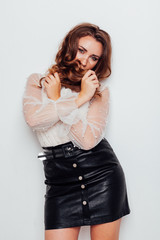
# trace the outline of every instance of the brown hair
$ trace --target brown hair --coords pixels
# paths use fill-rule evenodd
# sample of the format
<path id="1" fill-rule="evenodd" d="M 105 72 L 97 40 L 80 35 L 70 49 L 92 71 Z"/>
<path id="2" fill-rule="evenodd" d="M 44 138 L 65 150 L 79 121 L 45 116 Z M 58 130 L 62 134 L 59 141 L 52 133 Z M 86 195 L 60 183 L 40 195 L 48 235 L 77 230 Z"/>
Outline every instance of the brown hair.
<path id="1" fill-rule="evenodd" d="M 110 37 L 108 33 L 101 29 L 96 25 L 88 23 L 82 23 L 77 25 L 69 31 L 60 45 L 58 52 L 57 52 L 55 60 L 56 64 L 52 65 L 48 70 L 48 74 L 53 74 L 58 71 L 61 81 L 61 85 L 69 88 L 77 92 L 81 91 L 81 80 L 84 75 L 88 70 L 81 69 L 81 64 L 79 60 L 75 60 L 78 48 L 78 40 L 82 37 L 87 36 L 91 36 L 98 41 L 102 43 L 103 49 L 102 55 L 93 69 L 92 69 L 96 74 L 99 81 L 108 77 L 111 75 L 111 42 Z M 102 96 L 96 89 L 94 96 L 97 95 Z M 44 77 L 40 79 L 40 87 L 41 85 L 41 81 Z"/>

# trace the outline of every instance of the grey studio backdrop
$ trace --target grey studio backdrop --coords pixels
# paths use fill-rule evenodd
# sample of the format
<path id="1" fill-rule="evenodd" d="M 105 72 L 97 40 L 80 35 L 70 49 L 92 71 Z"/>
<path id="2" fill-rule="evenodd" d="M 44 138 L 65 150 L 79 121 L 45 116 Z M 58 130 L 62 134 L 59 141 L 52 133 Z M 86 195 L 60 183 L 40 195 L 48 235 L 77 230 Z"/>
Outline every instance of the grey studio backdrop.
<path id="1" fill-rule="evenodd" d="M 125 172 L 131 214 L 123 218 L 120 233 L 120 240 L 145 240 L 156 239 L 160 234 L 159 222 L 160 200 L 159 186 L 160 182 L 159 170 L 160 166 L 159 157 L 160 153 L 158 148 L 160 136 L 159 125 L 160 119 L 159 96 L 159 68 L 158 70 L 160 51 L 160 28 L 159 1 L 140 0 L 102 1 L 75 1 L 71 0 L 65 1 L 37 0 L 33 1 L 7 0 L 0 3 L 1 33 L 0 44 L 1 52 L 0 56 L 1 112 L 1 144 L 0 189 L 1 193 L 0 202 L 0 239 L 7 240 L 11 239 L 22 240 L 44 240 L 43 212 L 45 188 L 42 162 L 37 159 L 37 154 L 42 150 L 34 134 L 24 121 L 22 110 L 22 97 L 27 76 L 34 72 L 42 73 L 53 63 L 59 44 L 67 32 L 75 25 L 82 22 L 90 22 L 98 25 L 111 35 L 113 51 L 112 60 L 112 74 L 108 81 L 110 89 L 110 110 L 108 118 L 108 126 L 106 132 L 106 137 L 113 148 Z M 81 227 L 79 240 L 90 240 L 89 226 Z"/>

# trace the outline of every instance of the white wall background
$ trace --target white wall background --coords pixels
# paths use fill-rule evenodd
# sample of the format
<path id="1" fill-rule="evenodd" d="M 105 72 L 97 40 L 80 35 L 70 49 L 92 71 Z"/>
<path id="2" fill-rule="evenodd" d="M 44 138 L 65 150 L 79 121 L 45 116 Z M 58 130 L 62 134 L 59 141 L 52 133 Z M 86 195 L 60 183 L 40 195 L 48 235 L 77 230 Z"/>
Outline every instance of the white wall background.
<path id="1" fill-rule="evenodd" d="M 0 83 L 1 111 L 0 138 L 1 156 L 0 179 L 0 239 L 6 240 L 11 239 L 22 240 L 44 240 L 43 217 L 43 209 L 45 189 L 42 163 L 37 158 L 37 154 L 42 150 L 34 134 L 24 121 L 22 111 L 22 97 L 27 76 L 34 72 L 44 72 L 54 60 L 60 42 L 68 31 L 77 24 L 83 22 L 90 22 L 98 25 L 111 35 L 113 49 L 112 64 L 112 75 L 108 81 L 111 93 L 110 113 L 106 137 L 113 148 L 120 161 L 125 173 L 128 191 L 131 214 L 123 218 L 120 233 L 120 240 L 145 240 L 156 239 L 160 234 L 159 222 L 160 200 L 159 186 L 160 182 L 159 170 L 160 166 L 159 158 L 160 154 L 159 146 L 160 132 L 159 124 L 160 120 L 159 93 L 159 82 L 160 30 L 159 0 L 123 0 L 119 1 L 99 0 L 78 1 L 29 0 L 25 1 L 19 0 L 7 0 L 0 3 L 0 30 L 1 34 L 0 43 Z M 81 228 L 79 239 L 90 240 L 89 226 Z"/>

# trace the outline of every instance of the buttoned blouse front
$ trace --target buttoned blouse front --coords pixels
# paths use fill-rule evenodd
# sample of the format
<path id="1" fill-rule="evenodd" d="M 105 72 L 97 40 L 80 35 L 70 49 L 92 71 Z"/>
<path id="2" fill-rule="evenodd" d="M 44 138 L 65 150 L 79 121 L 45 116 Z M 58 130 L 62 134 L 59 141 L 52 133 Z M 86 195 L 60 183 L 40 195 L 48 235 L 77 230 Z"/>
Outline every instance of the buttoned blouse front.
<path id="1" fill-rule="evenodd" d="M 38 73 L 32 73 L 27 79 L 23 97 L 23 109 L 24 117 L 26 122 L 32 129 L 35 132 L 41 146 L 43 147 L 54 146 L 65 143 L 70 141 L 74 142 L 72 143 L 79 148 L 87 150 L 92 148 L 98 144 L 104 137 L 109 109 L 109 89 L 107 85 L 107 79 L 100 81 L 101 85 L 99 89 L 103 97 L 96 97 L 89 101 L 78 107 L 75 101 L 79 93 L 72 90 L 63 86 L 62 85 L 61 91 L 61 95 L 59 99 L 55 101 L 48 98 L 44 85 L 44 78 L 42 81 L 42 88 L 38 87 L 40 78 L 41 78 L 45 75 Z"/>

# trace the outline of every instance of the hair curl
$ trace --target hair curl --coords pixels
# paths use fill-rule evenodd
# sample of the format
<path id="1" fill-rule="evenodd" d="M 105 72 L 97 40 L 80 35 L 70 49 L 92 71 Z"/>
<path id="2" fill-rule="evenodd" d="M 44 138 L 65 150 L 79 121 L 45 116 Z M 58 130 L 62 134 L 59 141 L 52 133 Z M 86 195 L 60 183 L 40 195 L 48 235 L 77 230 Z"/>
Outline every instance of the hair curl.
<path id="1" fill-rule="evenodd" d="M 96 72 L 95 73 L 99 81 L 103 80 L 111 75 L 111 43 L 110 36 L 108 33 L 101 29 L 96 25 L 89 23 L 82 23 L 77 25 L 69 31 L 60 45 L 55 59 L 56 64 L 52 65 L 47 71 L 47 75 L 52 73 L 52 75 L 56 72 L 58 72 L 62 86 L 69 88 L 74 91 L 79 92 L 81 89 L 81 80 L 84 75 L 87 71 L 82 69 L 80 61 L 75 59 L 77 53 L 78 47 L 78 42 L 81 37 L 91 36 L 98 41 L 102 43 L 103 49 L 102 54 L 97 63 L 92 70 Z M 101 96 L 100 92 L 96 89 L 94 96 L 97 95 Z M 41 82 L 44 77 L 40 79 L 40 87 L 42 87 Z"/>

